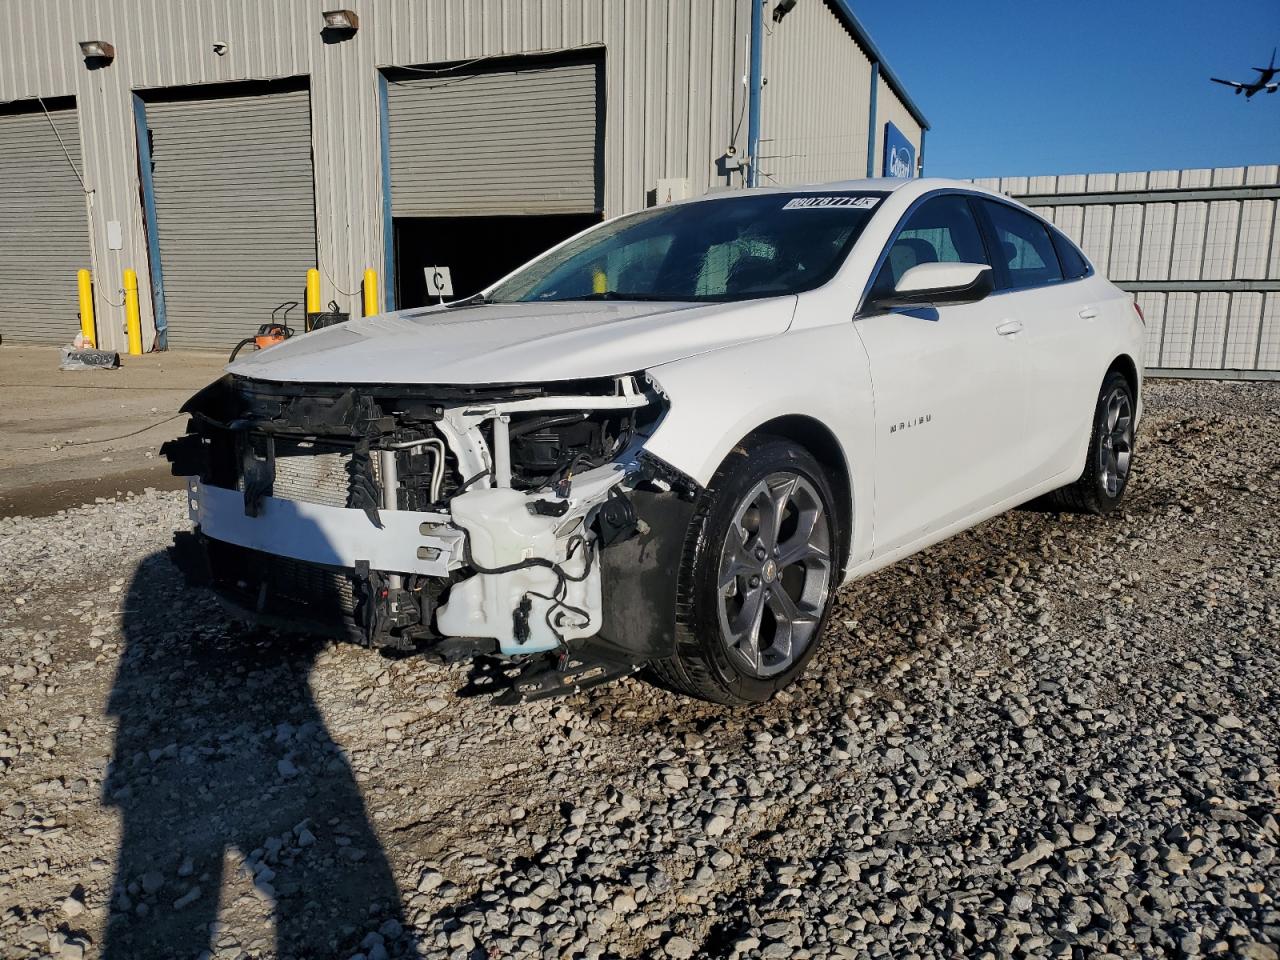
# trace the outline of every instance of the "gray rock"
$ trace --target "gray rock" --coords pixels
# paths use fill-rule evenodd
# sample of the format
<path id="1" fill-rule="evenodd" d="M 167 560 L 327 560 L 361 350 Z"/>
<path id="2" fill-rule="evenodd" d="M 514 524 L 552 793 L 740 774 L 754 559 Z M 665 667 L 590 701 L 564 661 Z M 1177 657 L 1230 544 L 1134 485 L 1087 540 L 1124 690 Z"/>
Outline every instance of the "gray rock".
<path id="1" fill-rule="evenodd" d="M 676 960 L 688 960 L 693 957 L 696 951 L 696 947 L 693 942 L 682 936 L 672 936 L 664 943 L 663 948 L 665 955 Z"/>

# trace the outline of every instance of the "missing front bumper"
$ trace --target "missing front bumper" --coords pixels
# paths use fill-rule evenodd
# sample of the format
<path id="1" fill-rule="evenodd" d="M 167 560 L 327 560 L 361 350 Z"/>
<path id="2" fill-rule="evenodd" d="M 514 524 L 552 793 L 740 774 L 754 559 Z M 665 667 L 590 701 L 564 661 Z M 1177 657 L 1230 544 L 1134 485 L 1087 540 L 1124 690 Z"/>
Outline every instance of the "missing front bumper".
<path id="1" fill-rule="evenodd" d="M 460 396 L 435 404 L 422 397 L 398 398 L 348 390 L 313 398 L 302 386 L 225 383 L 221 402 L 196 402 L 191 435 L 168 451 L 177 472 L 197 474 L 188 484 L 190 516 L 223 566 L 218 588 L 237 610 L 269 625 L 325 633 L 343 632 L 373 646 L 410 647 L 422 641 L 479 651 L 495 648 L 509 658 L 553 660 L 559 674 L 546 682 L 576 685 L 622 674 L 672 649 L 677 574 L 695 486 L 645 457 L 638 426 L 661 414 L 662 405 L 625 376 L 608 393 Z M 578 429 L 599 448 L 594 460 L 575 453 L 540 481 L 537 464 L 552 464 Z M 626 420 L 623 432 L 585 423 L 595 416 Z M 600 668 L 572 668 L 578 660 Z"/>

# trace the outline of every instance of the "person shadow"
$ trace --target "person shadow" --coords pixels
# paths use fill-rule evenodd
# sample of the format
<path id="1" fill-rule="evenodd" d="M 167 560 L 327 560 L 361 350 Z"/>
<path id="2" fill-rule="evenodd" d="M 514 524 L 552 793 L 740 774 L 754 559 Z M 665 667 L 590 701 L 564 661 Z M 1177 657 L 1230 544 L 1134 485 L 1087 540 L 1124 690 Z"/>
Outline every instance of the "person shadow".
<path id="1" fill-rule="evenodd" d="M 144 558 L 135 571 L 123 607 L 124 648 L 107 709 L 118 720 L 113 756 L 103 783 L 103 803 L 120 810 L 122 829 L 102 955 L 109 960 L 235 955 L 240 951 L 303 958 L 394 952 L 403 928 L 402 900 L 389 863 L 368 818 L 359 786 L 342 749 L 331 739 L 308 682 L 322 640 L 281 636 L 244 626 L 226 614 L 210 592 L 188 584 L 201 553 L 193 534 L 178 534 L 173 548 Z M 274 950 L 263 937 L 262 913 L 274 919 Z M 227 922 L 219 920 L 220 903 L 228 903 Z"/>

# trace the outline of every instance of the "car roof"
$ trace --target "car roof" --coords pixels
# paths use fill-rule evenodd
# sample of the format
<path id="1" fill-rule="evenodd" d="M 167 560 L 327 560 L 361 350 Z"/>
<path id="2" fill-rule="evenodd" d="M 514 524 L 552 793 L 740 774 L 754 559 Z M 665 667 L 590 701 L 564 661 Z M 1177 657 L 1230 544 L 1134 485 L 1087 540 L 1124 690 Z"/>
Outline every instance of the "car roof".
<path id="1" fill-rule="evenodd" d="M 817 183 L 787 185 L 779 184 L 742 189 L 724 188 L 684 202 L 703 202 L 757 194 L 798 193 L 868 192 L 895 193 L 901 191 L 916 195 L 939 189 L 957 189 L 997 196 L 1004 196 L 971 182 L 938 177 L 910 178 L 895 178 L 882 177 L 855 179 Z"/>

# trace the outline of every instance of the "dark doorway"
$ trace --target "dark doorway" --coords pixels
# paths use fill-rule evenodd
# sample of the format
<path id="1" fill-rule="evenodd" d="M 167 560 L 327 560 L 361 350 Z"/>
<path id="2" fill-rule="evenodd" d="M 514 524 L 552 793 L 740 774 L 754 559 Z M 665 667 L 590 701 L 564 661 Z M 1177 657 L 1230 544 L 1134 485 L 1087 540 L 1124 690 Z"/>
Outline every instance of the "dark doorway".
<path id="1" fill-rule="evenodd" d="M 396 278 L 396 305 L 401 309 L 435 303 L 427 294 L 424 268 L 431 266 L 450 267 L 455 298 L 472 295 L 520 265 L 570 236 L 600 221 L 601 213 L 577 214 L 418 218 L 395 218 L 394 223 Z"/>

